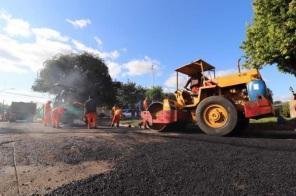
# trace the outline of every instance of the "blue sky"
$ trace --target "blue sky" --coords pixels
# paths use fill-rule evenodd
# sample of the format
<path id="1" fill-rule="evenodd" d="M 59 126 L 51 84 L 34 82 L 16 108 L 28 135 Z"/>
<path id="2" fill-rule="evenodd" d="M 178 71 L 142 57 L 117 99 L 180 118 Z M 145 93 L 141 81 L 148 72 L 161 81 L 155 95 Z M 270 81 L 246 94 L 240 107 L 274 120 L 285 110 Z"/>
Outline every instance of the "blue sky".
<path id="1" fill-rule="evenodd" d="M 252 0 L 243 1 L 233 0 L 222 1 L 214 0 L 187 0 L 181 1 L 157 0 L 130 0 L 122 1 L 116 0 L 84 1 L 32 0 L 24 1 L 20 0 L 8 1 L 0 1 L 0 89 L 14 88 L 14 90 L 7 90 L 7 92 L 20 92 L 38 96 L 45 96 L 30 92 L 30 88 L 43 61 L 58 52 L 79 52 L 86 50 L 102 56 L 108 65 L 113 78 L 125 82 L 129 80 L 148 87 L 152 85 L 151 64 L 154 64 L 157 73 L 155 83 L 167 89 L 172 89 L 174 86 L 172 76 L 174 69 L 197 58 L 201 58 L 216 66 L 217 70 L 227 72 L 235 71 L 237 59 L 243 54 L 239 47 L 244 39 L 246 27 L 252 20 Z M 262 70 L 262 74 L 273 91 L 276 99 L 285 99 L 290 96 L 289 91 L 289 86 L 296 86 L 296 78 L 289 75 L 279 73 L 275 67 L 269 66 Z M 24 97 L 9 96 L 5 93 L 6 99 L 24 99 Z"/>

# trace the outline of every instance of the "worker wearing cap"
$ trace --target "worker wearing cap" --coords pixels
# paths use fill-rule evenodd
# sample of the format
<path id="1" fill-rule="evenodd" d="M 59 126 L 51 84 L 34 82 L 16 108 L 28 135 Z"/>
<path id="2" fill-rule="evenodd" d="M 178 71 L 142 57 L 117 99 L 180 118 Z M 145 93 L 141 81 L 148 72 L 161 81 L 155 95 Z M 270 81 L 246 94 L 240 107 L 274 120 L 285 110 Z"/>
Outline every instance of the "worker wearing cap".
<path id="1" fill-rule="evenodd" d="M 43 121 L 45 126 L 46 126 L 50 125 L 51 121 L 51 114 L 52 110 L 51 105 L 51 101 L 47 101 L 44 106 L 44 117 Z"/>
<path id="2" fill-rule="evenodd" d="M 51 113 L 52 126 L 55 128 L 60 128 L 60 120 L 64 114 L 65 109 L 62 107 L 57 107 L 53 109 Z"/>
<path id="3" fill-rule="evenodd" d="M 95 128 L 96 128 L 96 116 L 97 118 L 96 111 L 96 103 L 92 96 L 89 96 L 89 99 L 85 102 L 84 107 L 84 112 L 86 117 L 88 129 Z"/>
<path id="4" fill-rule="evenodd" d="M 111 127 L 115 126 L 116 124 L 116 127 L 119 127 L 120 120 L 122 115 L 122 111 L 120 107 L 117 106 L 115 109 L 114 114 L 112 120 Z"/>

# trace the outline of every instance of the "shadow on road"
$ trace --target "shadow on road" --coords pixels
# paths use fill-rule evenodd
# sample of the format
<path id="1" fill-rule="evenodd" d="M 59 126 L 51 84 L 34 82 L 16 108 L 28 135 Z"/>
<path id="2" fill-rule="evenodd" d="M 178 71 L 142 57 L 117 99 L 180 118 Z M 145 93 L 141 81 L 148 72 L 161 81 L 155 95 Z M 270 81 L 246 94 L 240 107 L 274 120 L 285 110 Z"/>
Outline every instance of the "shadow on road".
<path id="1" fill-rule="evenodd" d="M 20 129 L 8 127 L 0 127 L 0 134 L 11 134 L 24 133 L 24 131 Z"/>

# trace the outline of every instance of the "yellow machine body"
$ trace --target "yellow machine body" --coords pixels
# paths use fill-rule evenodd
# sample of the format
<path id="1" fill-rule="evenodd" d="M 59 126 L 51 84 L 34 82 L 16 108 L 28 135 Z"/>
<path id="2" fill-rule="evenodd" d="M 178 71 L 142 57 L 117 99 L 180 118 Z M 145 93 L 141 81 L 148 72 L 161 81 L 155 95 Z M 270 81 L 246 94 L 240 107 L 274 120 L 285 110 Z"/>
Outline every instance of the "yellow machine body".
<path id="1" fill-rule="evenodd" d="M 258 70 L 256 69 L 252 69 L 244 72 L 239 73 L 235 73 L 220 77 L 218 77 L 213 80 L 217 85 L 217 86 L 222 87 L 220 88 L 226 87 L 243 84 L 246 84 L 255 79 L 261 79 L 261 76 Z"/>

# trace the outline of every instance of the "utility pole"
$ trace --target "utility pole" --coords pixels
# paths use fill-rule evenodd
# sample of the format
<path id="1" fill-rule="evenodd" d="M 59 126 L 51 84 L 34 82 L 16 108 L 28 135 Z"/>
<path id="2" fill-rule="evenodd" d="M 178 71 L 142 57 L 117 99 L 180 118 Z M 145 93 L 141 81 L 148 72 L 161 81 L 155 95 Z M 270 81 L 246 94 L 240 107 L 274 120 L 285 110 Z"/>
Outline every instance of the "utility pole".
<path id="1" fill-rule="evenodd" d="M 0 120 L 4 121 L 4 118 L 5 113 L 4 109 L 5 111 L 4 104 L 4 100 L 3 98 L 2 109 L 2 119 Z"/>
<path id="2" fill-rule="evenodd" d="M 152 86 L 154 89 L 154 82 L 155 78 L 154 71 L 154 65 L 152 63 L 151 67 L 152 73 Z"/>

